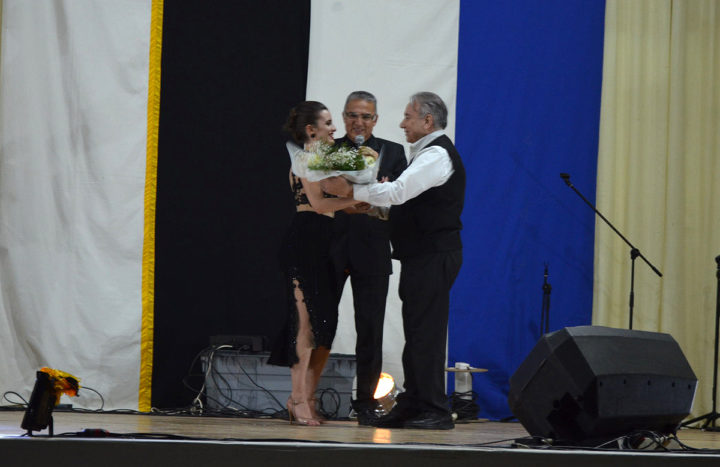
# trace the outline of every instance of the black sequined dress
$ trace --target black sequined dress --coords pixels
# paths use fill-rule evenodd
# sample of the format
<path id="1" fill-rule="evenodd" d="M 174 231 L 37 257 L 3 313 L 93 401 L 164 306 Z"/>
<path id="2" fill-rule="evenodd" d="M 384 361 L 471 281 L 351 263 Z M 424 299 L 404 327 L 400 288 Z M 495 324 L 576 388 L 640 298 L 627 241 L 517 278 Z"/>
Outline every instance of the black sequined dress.
<path id="1" fill-rule="evenodd" d="M 297 211 L 283 240 L 281 255 L 286 278 L 286 290 L 288 314 L 284 329 L 274 343 L 268 363 L 275 365 L 290 366 L 298 362 L 296 349 L 298 326 L 298 314 L 294 293 L 294 284 L 296 280 L 303 293 L 311 324 L 315 346 L 331 347 L 337 327 L 338 311 L 334 297 L 333 275 L 329 255 L 333 226 L 333 218 L 310 210 L 310 205 L 300 179 L 290 172 L 290 182 L 294 197 Z"/>

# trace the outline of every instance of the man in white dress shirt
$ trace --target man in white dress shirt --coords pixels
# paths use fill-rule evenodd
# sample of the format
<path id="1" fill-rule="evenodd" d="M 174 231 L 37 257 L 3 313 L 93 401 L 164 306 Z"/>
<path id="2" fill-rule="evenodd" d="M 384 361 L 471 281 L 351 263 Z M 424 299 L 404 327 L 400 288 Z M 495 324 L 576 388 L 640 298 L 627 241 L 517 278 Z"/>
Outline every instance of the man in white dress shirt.
<path id="1" fill-rule="evenodd" d="M 411 146 L 409 166 L 394 182 L 354 185 L 341 178 L 328 179 L 321 183 L 325 192 L 380 206 L 390 206 L 391 237 L 393 257 L 401 261 L 399 292 L 402 302 L 403 325 L 406 342 L 402 358 L 405 376 L 404 391 L 398 398 L 398 404 L 389 414 L 375 422 L 376 427 L 390 428 L 452 429 L 454 425 L 446 400 L 444 374 L 450 290 L 462 263 L 461 223 L 460 218 L 464 202 L 465 172 L 460 156 L 453 144 L 443 131 L 447 124 L 447 108 L 440 97 L 431 92 L 419 92 L 410 97 L 401 125 Z"/>

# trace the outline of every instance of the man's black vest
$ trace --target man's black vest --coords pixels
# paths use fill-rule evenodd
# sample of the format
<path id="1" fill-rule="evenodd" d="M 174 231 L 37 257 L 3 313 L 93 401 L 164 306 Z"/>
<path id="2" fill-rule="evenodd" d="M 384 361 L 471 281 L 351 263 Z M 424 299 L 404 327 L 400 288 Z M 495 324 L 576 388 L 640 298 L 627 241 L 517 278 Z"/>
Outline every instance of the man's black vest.
<path id="1" fill-rule="evenodd" d="M 443 135 L 429 143 L 427 147 L 436 146 L 444 148 L 449 154 L 454 171 L 448 181 L 441 186 L 433 187 L 400 205 L 392 206 L 390 212 L 391 232 L 391 241 L 393 248 L 392 257 L 398 259 L 428 253 L 462 249 L 460 234 L 462 227 L 460 217 L 463 209 L 466 179 L 464 167 L 459 154 L 448 137 Z"/>

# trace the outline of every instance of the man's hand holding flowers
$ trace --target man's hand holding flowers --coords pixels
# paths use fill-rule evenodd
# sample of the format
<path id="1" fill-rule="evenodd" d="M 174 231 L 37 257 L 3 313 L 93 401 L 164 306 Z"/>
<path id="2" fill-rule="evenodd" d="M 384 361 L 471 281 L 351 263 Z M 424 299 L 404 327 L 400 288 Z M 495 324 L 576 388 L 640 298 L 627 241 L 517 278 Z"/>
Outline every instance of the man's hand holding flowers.
<path id="1" fill-rule="evenodd" d="M 371 148 L 366 146 L 359 146 L 358 150 L 361 156 L 366 157 L 364 158 L 370 157 L 374 160 L 373 163 L 376 162 L 379 156 L 377 152 Z M 369 162 L 368 158 L 366 161 Z"/>

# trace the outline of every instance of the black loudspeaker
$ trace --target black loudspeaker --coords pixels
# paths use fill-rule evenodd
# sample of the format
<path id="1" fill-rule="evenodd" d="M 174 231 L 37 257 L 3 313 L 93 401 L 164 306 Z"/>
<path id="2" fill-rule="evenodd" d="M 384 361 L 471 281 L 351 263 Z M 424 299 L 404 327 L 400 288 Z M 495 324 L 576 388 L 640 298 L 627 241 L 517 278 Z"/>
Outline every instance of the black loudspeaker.
<path id="1" fill-rule="evenodd" d="M 678 344 L 669 334 L 616 329 L 596 326 L 580 326 L 560 330 L 543 336 L 511 378 L 508 400 L 511 411 L 531 435 L 574 444 L 590 444 L 628 434 L 636 430 L 646 430 L 671 434 L 690 412 L 697 383 L 697 379 Z"/>

